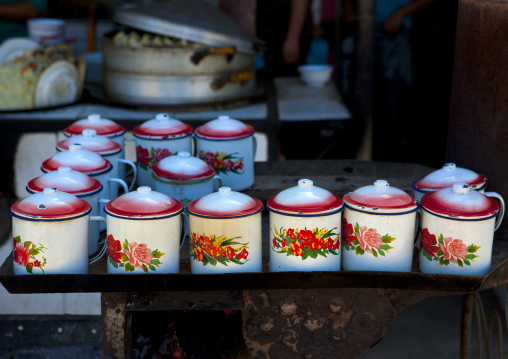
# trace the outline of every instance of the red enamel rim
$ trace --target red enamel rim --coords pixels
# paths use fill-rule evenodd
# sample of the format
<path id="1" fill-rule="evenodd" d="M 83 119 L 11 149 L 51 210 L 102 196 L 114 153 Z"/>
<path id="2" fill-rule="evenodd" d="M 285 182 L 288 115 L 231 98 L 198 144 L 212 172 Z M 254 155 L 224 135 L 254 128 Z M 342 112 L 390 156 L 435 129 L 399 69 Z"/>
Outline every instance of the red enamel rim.
<path id="1" fill-rule="evenodd" d="M 222 218 L 239 217 L 245 216 L 257 213 L 263 209 L 263 204 L 260 200 L 256 198 L 252 198 L 255 202 L 255 204 L 245 209 L 238 211 L 234 213 L 225 214 L 217 212 L 211 211 L 206 211 L 208 212 L 197 210 L 195 206 L 199 199 L 195 200 L 188 204 L 187 209 L 188 213 L 194 214 L 198 216 L 218 218 Z"/>
<path id="2" fill-rule="evenodd" d="M 219 139 L 235 139 L 249 136 L 254 134 L 254 128 L 248 124 L 243 124 L 246 126 L 243 128 L 238 130 L 228 131 L 223 131 L 212 129 L 205 124 L 205 125 L 199 127 L 195 130 L 195 134 L 200 137 L 206 138 Z"/>
<path id="3" fill-rule="evenodd" d="M 111 164 L 108 160 L 104 159 L 103 165 L 99 166 L 92 167 L 88 165 L 81 165 L 62 163 L 57 162 L 51 158 L 46 160 L 42 164 L 42 170 L 46 172 L 56 171 L 59 167 L 64 166 L 69 166 L 73 170 L 91 175 L 106 171 L 112 168 Z"/>
<path id="4" fill-rule="evenodd" d="M 10 207 L 11 212 L 19 216 L 35 220 L 40 219 L 54 219 L 75 217 L 84 214 L 91 209 L 90 204 L 84 200 L 76 197 L 76 199 L 71 202 L 61 202 L 57 205 L 51 205 L 40 209 L 38 204 L 23 200 L 19 200 Z"/>
<path id="5" fill-rule="evenodd" d="M 96 145 L 88 143 L 80 143 L 83 149 L 87 150 L 103 155 L 110 155 L 115 154 L 121 151 L 122 149 L 121 145 L 116 142 L 111 141 L 109 146 L 105 146 L 99 147 Z M 64 151 L 68 150 L 70 145 L 77 143 L 71 139 L 67 139 L 61 141 L 57 143 L 57 150 Z"/>
<path id="6" fill-rule="evenodd" d="M 164 128 L 158 127 L 160 128 L 153 128 L 146 126 L 141 125 L 137 126 L 133 129 L 133 134 L 144 137 L 154 137 L 158 138 L 171 137 L 182 137 L 186 135 L 190 135 L 193 131 L 193 128 L 189 125 L 181 122 L 181 125 Z"/>
<path id="7" fill-rule="evenodd" d="M 177 173 L 163 170 L 159 168 L 159 162 L 152 166 L 152 171 L 153 169 L 154 174 L 160 177 L 172 180 L 196 180 L 210 177 L 215 175 L 215 170 L 211 166 L 207 165 L 206 171 L 200 174 L 189 175 L 182 173 Z"/>
<path id="8" fill-rule="evenodd" d="M 105 207 L 105 211 L 113 215 L 124 217 L 146 218 L 147 217 L 159 217 L 176 214 L 183 209 L 182 202 L 172 199 L 171 203 L 155 203 L 151 202 L 148 206 L 141 201 L 131 200 L 121 196 L 108 202 Z"/>
<path id="9" fill-rule="evenodd" d="M 418 180 L 413 184 L 413 188 L 415 189 L 424 190 L 437 190 L 445 188 L 448 188 L 453 186 L 453 184 L 460 182 L 465 182 L 461 180 L 452 180 L 454 181 L 440 183 L 439 185 L 426 185 L 424 186 L 420 183 L 425 179 L 423 178 L 419 180 Z M 487 177 L 486 176 L 482 174 L 478 174 L 478 177 L 472 181 L 468 181 L 464 183 L 466 183 L 473 187 L 479 187 L 483 186 L 486 182 L 487 181 Z"/>
<path id="10" fill-rule="evenodd" d="M 267 206 L 271 209 L 278 211 L 290 212 L 291 213 L 313 213 L 326 212 L 339 209 L 343 206 L 343 202 L 340 198 L 330 194 L 330 196 L 319 203 L 315 203 L 310 205 L 300 205 L 297 207 L 282 205 L 275 202 L 275 196 L 271 198 L 267 201 Z"/>
<path id="11" fill-rule="evenodd" d="M 95 178 L 89 177 L 89 181 L 85 184 L 77 184 L 81 186 L 81 188 L 77 188 L 76 184 L 72 187 L 68 186 L 62 186 L 61 184 L 49 183 L 42 183 L 43 181 L 40 176 L 29 181 L 26 187 L 30 192 L 43 192 L 45 188 L 50 187 L 55 187 L 60 191 L 76 195 L 84 195 L 98 191 L 102 186 L 101 182 Z"/>
<path id="12" fill-rule="evenodd" d="M 423 196 L 421 200 L 421 204 L 423 208 L 434 213 L 443 215 L 459 217 L 483 217 L 491 215 L 495 213 L 499 210 L 499 206 L 498 202 L 494 199 L 490 197 L 485 197 L 489 202 L 488 206 L 484 209 L 480 211 L 472 211 L 468 212 L 466 207 L 462 206 L 458 206 L 461 208 L 451 208 L 451 206 L 448 206 L 435 198 L 437 192 L 433 192 Z"/>
<path id="13" fill-rule="evenodd" d="M 352 205 L 358 207 L 371 208 L 371 209 L 375 208 L 391 210 L 404 210 L 414 208 L 417 206 L 415 198 L 411 196 L 406 194 L 396 195 L 391 195 L 391 199 L 384 199 L 382 203 L 367 203 L 356 201 L 351 198 L 350 194 L 346 194 L 343 198 L 344 202 L 348 205 Z M 393 202 L 399 203 L 401 202 L 405 202 L 405 204 L 394 204 Z"/>
<path id="14" fill-rule="evenodd" d="M 106 124 L 102 124 L 99 126 L 95 126 L 88 121 L 84 122 L 78 121 L 64 129 L 64 134 L 69 137 L 73 135 L 81 135 L 84 129 L 95 129 L 98 135 L 108 136 L 117 135 L 121 133 L 125 133 L 126 131 L 125 127 L 113 122 Z"/>

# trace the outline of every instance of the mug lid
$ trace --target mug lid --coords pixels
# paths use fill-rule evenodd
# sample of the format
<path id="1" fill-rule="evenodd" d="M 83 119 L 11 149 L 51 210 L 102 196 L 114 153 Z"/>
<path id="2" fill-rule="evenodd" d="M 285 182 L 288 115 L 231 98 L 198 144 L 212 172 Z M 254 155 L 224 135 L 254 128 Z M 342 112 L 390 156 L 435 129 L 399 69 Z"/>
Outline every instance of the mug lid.
<path id="1" fill-rule="evenodd" d="M 133 218 L 155 218 L 178 214 L 182 211 L 183 207 L 181 202 L 166 195 L 160 192 L 152 191 L 150 187 L 146 186 L 137 187 L 137 190 L 122 195 L 108 202 L 105 207 L 104 210 L 107 214 L 118 217 Z"/>
<path id="2" fill-rule="evenodd" d="M 263 204 L 260 200 L 236 191 L 232 191 L 230 187 L 221 187 L 218 191 L 207 195 L 199 199 L 192 201 L 187 207 L 187 211 L 192 214 L 205 217 L 224 218 L 248 216 L 260 212 L 263 208 Z"/>
<path id="3" fill-rule="evenodd" d="M 82 145 L 83 149 L 91 151 L 99 154 L 104 156 L 118 153 L 122 150 L 122 146 L 118 143 L 105 136 L 97 135 L 97 131 L 94 129 L 84 129 L 80 135 L 72 135 L 71 137 L 58 142 L 57 145 L 57 150 L 62 151 L 68 150 L 70 145 L 74 144 L 78 144 Z"/>
<path id="4" fill-rule="evenodd" d="M 421 179 L 414 182 L 412 187 L 417 190 L 439 190 L 439 189 L 452 187 L 456 183 L 467 183 L 474 189 L 480 188 L 485 184 L 487 180 L 486 176 L 465 168 L 457 167 L 455 163 L 446 163 L 442 168 L 432 172 Z"/>
<path id="5" fill-rule="evenodd" d="M 31 220 L 56 219 L 68 219 L 86 214 L 91 211 L 91 207 L 88 202 L 69 193 L 59 191 L 57 188 L 48 187 L 41 192 L 31 195 L 24 199 L 19 200 L 12 205 L 10 209 L 11 215 L 17 216 Z"/>
<path id="6" fill-rule="evenodd" d="M 195 130 L 195 135 L 198 137 L 214 139 L 236 139 L 253 135 L 255 131 L 253 127 L 238 120 L 233 119 L 226 115 L 220 115 L 218 118 L 208 122 Z"/>
<path id="7" fill-rule="evenodd" d="M 294 213 L 311 213 L 328 212 L 340 209 L 343 205 L 343 200 L 334 195 L 327 190 L 313 185 L 313 181 L 309 179 L 300 179 L 297 186 L 286 189 L 281 192 L 267 201 L 268 208 L 273 210 Z"/>
<path id="8" fill-rule="evenodd" d="M 170 118 L 168 114 L 164 113 L 158 113 L 155 118 L 147 121 L 138 126 L 133 129 L 133 134 L 137 137 L 159 138 L 172 137 L 184 137 L 191 134 L 193 132 L 193 128 L 189 125 L 182 122 L 176 119 Z"/>
<path id="9" fill-rule="evenodd" d="M 76 195 L 77 196 L 84 196 L 93 194 L 102 191 L 103 187 L 100 181 L 83 173 L 73 170 L 68 166 L 60 166 L 57 171 L 48 172 L 40 176 L 29 181 L 25 189 L 30 193 L 43 192 L 45 188 L 52 187 L 56 188 L 60 191 Z"/>
<path id="10" fill-rule="evenodd" d="M 416 199 L 400 189 L 390 186 L 387 180 L 376 180 L 373 185 L 364 186 L 359 188 L 354 191 L 347 194 L 343 197 L 345 204 L 356 208 L 376 210 L 399 211 L 411 210 L 417 208 Z"/>
<path id="11" fill-rule="evenodd" d="M 428 193 L 423 196 L 421 200 L 421 204 L 423 208 L 438 214 L 459 217 L 483 217 L 495 214 L 500 209 L 498 202 L 494 199 L 474 190 L 466 183 L 455 183 L 452 187 L 446 188 Z"/>
<path id="12" fill-rule="evenodd" d="M 111 163 L 100 155 L 91 151 L 83 149 L 83 146 L 79 144 L 70 144 L 69 150 L 57 153 L 42 163 L 42 170 L 46 172 L 56 171 L 60 166 L 69 166 L 73 170 L 91 175 L 97 175 L 101 173 L 110 171 L 112 167 Z"/>
<path id="13" fill-rule="evenodd" d="M 194 180 L 209 177 L 215 175 L 215 169 L 209 165 L 204 161 L 196 157 L 191 156 L 189 152 L 182 151 L 175 155 L 166 157 L 152 166 L 152 170 L 156 176 L 162 177 L 167 179 L 176 180 Z"/>
<path id="14" fill-rule="evenodd" d="M 103 118 L 98 114 L 90 114 L 87 118 L 78 120 L 69 126 L 64 129 L 64 134 L 67 136 L 78 135 L 82 134 L 84 129 L 95 129 L 97 132 L 97 134 L 109 137 L 113 137 L 118 136 L 126 132 L 126 128 L 109 119 Z"/>

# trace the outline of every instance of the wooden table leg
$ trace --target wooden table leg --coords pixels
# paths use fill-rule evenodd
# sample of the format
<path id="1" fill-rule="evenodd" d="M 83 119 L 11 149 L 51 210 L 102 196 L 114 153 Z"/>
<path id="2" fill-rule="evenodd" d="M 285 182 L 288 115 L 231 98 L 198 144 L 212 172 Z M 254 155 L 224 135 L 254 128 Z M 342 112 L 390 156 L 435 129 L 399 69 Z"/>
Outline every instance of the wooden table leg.
<path id="1" fill-rule="evenodd" d="M 101 303 L 102 319 L 103 323 L 102 328 L 102 338 L 103 348 L 101 354 L 101 359 L 118 359 L 131 358 L 131 312 L 126 310 L 128 293 L 101 293 Z"/>

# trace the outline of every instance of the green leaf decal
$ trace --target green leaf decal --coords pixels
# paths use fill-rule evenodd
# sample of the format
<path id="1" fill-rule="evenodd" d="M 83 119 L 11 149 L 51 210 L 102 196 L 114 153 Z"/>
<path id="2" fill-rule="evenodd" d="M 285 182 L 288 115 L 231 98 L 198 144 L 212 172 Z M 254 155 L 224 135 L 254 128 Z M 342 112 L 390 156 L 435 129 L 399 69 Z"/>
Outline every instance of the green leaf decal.
<path id="1" fill-rule="evenodd" d="M 148 267 L 144 264 L 142 264 L 142 268 L 145 273 L 148 273 Z"/>
<path id="2" fill-rule="evenodd" d="M 28 262 L 26 265 L 26 268 L 27 272 L 32 274 L 33 273 L 33 269 L 32 268 L 29 264 Z"/>
<path id="3" fill-rule="evenodd" d="M 372 253 L 374 257 L 378 258 L 378 254 L 376 250 L 373 248 L 372 249 Z"/>
<path id="4" fill-rule="evenodd" d="M 357 246 L 355 249 L 356 254 L 359 255 L 363 255 L 365 253 L 364 249 L 360 248 L 362 247 Z"/>
<path id="5" fill-rule="evenodd" d="M 24 247 L 27 248 L 33 243 L 31 241 L 27 241 L 24 243 Z"/>
<path id="6" fill-rule="evenodd" d="M 386 244 L 382 244 L 380 247 L 380 249 L 388 251 L 389 250 L 393 248 L 394 247 L 389 246 L 391 245 Z"/>
<path id="7" fill-rule="evenodd" d="M 467 254 L 465 257 L 465 259 L 472 260 L 473 260 L 477 257 L 478 257 L 477 255 L 473 254 L 469 253 L 471 254 Z"/>
<path id="8" fill-rule="evenodd" d="M 156 270 L 156 269 L 153 265 L 149 265 L 149 269 L 155 272 Z"/>
<path id="9" fill-rule="evenodd" d="M 469 253 L 475 253 L 480 247 L 481 246 L 477 246 L 473 244 L 472 244 L 465 249 L 467 249 Z"/>
<path id="10" fill-rule="evenodd" d="M 125 263 L 125 271 L 129 271 L 133 272 L 135 269 L 135 267 L 129 263 Z"/>
<path id="11" fill-rule="evenodd" d="M 20 236 L 16 236 L 15 239 L 18 244 L 19 242 L 20 244 L 21 240 Z"/>
<path id="12" fill-rule="evenodd" d="M 383 250 L 379 249 L 378 251 L 378 255 L 379 254 L 383 256 L 385 256 L 385 254 Z"/>
<path id="13" fill-rule="evenodd" d="M 391 243 L 392 241 L 396 239 L 397 238 L 392 237 L 387 234 L 383 236 L 382 235 L 381 239 L 383 243 Z"/>
<path id="14" fill-rule="evenodd" d="M 463 263 L 461 259 L 457 259 L 457 264 L 461 267 L 463 267 Z"/>

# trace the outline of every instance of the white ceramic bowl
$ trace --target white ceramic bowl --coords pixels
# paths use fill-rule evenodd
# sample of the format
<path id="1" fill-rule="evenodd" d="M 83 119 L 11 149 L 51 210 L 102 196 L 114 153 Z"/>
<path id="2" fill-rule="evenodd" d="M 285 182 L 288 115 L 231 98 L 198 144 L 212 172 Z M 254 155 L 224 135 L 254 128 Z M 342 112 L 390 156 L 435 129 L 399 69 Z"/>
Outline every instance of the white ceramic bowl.
<path id="1" fill-rule="evenodd" d="M 301 80 L 308 86 L 313 87 L 321 87 L 325 85 L 331 78 L 333 67 L 332 65 L 322 64 L 324 65 L 302 65 L 298 67 L 298 72 L 299 70 Z"/>

